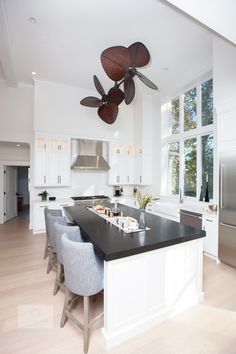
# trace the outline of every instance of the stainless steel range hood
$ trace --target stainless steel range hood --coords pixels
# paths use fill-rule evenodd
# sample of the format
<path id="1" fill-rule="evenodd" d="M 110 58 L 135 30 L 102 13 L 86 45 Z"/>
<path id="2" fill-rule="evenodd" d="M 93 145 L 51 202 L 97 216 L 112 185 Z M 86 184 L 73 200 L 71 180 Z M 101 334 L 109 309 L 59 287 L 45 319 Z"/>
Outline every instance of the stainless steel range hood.
<path id="1" fill-rule="evenodd" d="M 109 164 L 108 164 L 103 155 L 103 150 L 104 144 L 108 144 L 106 142 L 91 140 L 82 139 L 78 139 L 73 143 L 75 143 L 76 155 L 71 166 L 72 169 L 95 170 L 109 170 L 110 168 Z"/>

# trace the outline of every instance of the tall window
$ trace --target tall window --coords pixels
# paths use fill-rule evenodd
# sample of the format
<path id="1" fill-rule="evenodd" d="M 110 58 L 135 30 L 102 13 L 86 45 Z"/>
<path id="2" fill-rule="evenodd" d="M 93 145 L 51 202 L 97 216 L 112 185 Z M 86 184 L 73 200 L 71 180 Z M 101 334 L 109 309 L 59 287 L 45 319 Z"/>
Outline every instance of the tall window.
<path id="1" fill-rule="evenodd" d="M 209 79 L 198 84 L 169 102 L 168 106 L 168 119 L 165 119 L 168 125 L 167 133 L 163 140 L 163 145 L 167 147 L 167 157 L 166 155 L 168 172 L 166 181 L 168 194 L 173 195 L 178 195 L 181 189 L 186 197 L 191 197 L 199 199 L 201 188 L 203 189 L 203 197 L 206 189 L 206 181 L 208 181 L 209 198 L 213 198 L 214 145 L 213 97 L 213 80 Z"/>

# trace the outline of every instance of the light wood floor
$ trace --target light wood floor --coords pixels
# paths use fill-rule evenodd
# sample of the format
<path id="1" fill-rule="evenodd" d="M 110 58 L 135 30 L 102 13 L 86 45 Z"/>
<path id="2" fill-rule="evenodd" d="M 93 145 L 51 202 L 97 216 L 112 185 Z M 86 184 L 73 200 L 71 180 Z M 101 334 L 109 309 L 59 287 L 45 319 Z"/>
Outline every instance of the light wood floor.
<path id="1" fill-rule="evenodd" d="M 12 220 L 0 227 L 0 354 L 74 354 L 83 354 L 82 337 L 79 329 L 69 322 L 61 330 L 59 324 L 63 303 L 64 295 L 61 291 L 56 296 L 52 295 L 55 272 L 46 275 L 46 269 L 47 261 L 42 260 L 45 238 L 45 234 L 33 235 L 28 229 L 28 220 L 23 216 Z M 222 264 L 217 266 L 214 262 L 206 257 L 204 267 L 204 280 L 205 302 L 129 341 L 110 351 L 108 354 L 236 354 L 236 270 Z M 100 329 L 102 325 L 102 320 L 93 329 L 91 334 L 89 354 L 105 354 L 104 344 Z M 102 298 L 98 298 L 97 302 L 91 304 L 93 313 L 98 312 L 102 307 Z M 42 315 L 46 310 L 46 318 Z M 80 311 L 80 304 L 77 309 Z"/>

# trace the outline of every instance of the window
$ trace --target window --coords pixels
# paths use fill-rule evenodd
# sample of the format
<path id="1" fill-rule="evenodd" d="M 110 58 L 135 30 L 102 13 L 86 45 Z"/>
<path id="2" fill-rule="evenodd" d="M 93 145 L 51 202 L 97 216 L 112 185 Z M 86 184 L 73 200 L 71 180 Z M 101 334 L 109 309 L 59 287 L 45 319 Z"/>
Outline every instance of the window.
<path id="1" fill-rule="evenodd" d="M 168 149 L 169 175 L 169 182 L 168 184 L 170 189 L 169 193 L 175 195 L 179 194 L 179 142 L 176 142 L 168 144 Z"/>
<path id="2" fill-rule="evenodd" d="M 184 193 L 184 196 L 199 199 L 202 186 L 203 194 L 203 198 L 206 188 L 206 181 L 208 181 L 208 188 L 210 200 L 213 198 L 213 192 L 214 188 L 213 183 L 214 159 L 214 130 L 213 107 L 213 79 L 200 82 L 165 105 L 165 109 L 162 109 L 165 121 L 164 125 L 163 146 L 168 148 L 162 150 L 167 152 L 166 159 L 168 172 L 164 178 L 168 180 L 163 182 L 166 186 L 165 189 L 169 195 L 178 195 L 181 187 Z"/>
<path id="3" fill-rule="evenodd" d="M 170 124 L 171 134 L 175 134 L 179 133 L 180 129 L 179 114 L 179 98 L 175 98 L 177 99 L 172 100 L 171 105 L 171 112 L 169 126 Z"/>
<path id="4" fill-rule="evenodd" d="M 184 195 L 187 196 L 196 197 L 197 189 L 197 183 L 196 179 L 197 175 L 197 141 L 196 137 L 191 139 L 186 139 L 184 142 L 184 168 L 185 172 L 184 177 Z"/>
<path id="5" fill-rule="evenodd" d="M 189 131 L 187 130 L 193 129 L 197 127 L 197 107 L 196 100 L 197 96 L 196 89 L 195 87 L 184 94 L 184 131 Z"/>
<path id="6" fill-rule="evenodd" d="M 201 102 L 202 120 L 202 126 L 208 125 L 213 123 L 213 79 L 206 81 L 201 84 Z"/>
<path id="7" fill-rule="evenodd" d="M 209 134 L 201 137 L 202 143 L 201 141 L 202 149 L 202 183 L 203 191 L 207 190 L 206 189 L 206 182 L 208 179 L 208 184 L 209 198 L 212 199 L 213 197 L 213 161 L 214 141 L 213 134 Z"/>

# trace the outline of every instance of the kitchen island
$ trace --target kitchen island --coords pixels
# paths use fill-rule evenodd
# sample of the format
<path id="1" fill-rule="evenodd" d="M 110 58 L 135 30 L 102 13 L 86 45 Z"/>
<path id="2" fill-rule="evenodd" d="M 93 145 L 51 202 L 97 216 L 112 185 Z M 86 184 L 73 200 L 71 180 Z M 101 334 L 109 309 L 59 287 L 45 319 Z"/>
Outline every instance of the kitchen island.
<path id="1" fill-rule="evenodd" d="M 104 325 L 103 332 L 108 349 L 178 313 L 203 300 L 204 296 L 202 289 L 203 243 L 205 232 L 161 217 L 146 213 L 146 224 L 149 230 L 127 234 L 118 228 L 84 207 L 75 206 L 64 208 L 69 219 L 80 226 L 84 236 L 92 242 L 96 251 L 104 258 Z M 122 205 L 118 205 L 125 215 L 139 219 L 139 210 Z"/>

